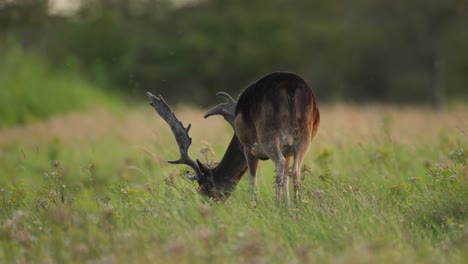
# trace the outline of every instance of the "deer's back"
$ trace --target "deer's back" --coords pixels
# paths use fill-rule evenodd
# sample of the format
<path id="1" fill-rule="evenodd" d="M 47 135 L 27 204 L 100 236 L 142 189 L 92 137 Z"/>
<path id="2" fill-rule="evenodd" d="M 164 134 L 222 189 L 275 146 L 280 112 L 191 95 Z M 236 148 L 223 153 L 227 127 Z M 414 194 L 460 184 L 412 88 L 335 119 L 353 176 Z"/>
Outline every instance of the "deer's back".
<path id="1" fill-rule="evenodd" d="M 305 81 L 300 77 L 291 73 L 273 73 L 260 79 L 247 87 L 238 99 L 235 118 L 236 132 L 242 144 L 246 147 L 252 149 L 252 153 L 261 158 L 267 158 L 268 147 L 275 140 L 280 141 L 275 143 L 280 145 L 284 155 L 288 155 L 295 148 L 296 144 L 305 143 L 309 144 L 310 140 L 313 136 L 314 127 L 318 126 L 318 111 L 312 91 Z"/>

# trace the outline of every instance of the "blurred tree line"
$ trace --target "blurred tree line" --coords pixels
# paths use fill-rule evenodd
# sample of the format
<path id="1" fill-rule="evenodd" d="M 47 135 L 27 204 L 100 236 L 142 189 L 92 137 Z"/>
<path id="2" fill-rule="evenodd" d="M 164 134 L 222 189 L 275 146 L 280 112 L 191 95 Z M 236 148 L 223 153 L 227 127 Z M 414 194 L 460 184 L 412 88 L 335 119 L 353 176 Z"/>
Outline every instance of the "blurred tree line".
<path id="1" fill-rule="evenodd" d="M 71 15 L 50 12 L 50 3 L 46 0 L 0 0 L 0 47 L 6 48 L 10 45 L 20 45 L 26 49 L 41 54 L 57 67 L 66 67 L 72 65 L 90 80 L 108 89 L 116 90 L 131 97 L 142 97 L 147 90 L 163 94 L 172 101 L 205 105 L 215 102 L 215 92 L 223 90 L 233 94 L 239 93 L 250 82 L 272 71 L 290 71 L 298 73 L 310 83 L 320 100 L 341 100 L 355 102 L 378 101 L 387 103 L 413 103 L 432 104 L 436 109 L 442 106 L 446 96 L 453 98 L 468 98 L 468 1 L 464 0 L 399 0 L 391 1 L 357 0 L 353 1 L 267 0 L 201 0 L 178 5 L 176 0 L 82 0 L 79 9 Z"/>

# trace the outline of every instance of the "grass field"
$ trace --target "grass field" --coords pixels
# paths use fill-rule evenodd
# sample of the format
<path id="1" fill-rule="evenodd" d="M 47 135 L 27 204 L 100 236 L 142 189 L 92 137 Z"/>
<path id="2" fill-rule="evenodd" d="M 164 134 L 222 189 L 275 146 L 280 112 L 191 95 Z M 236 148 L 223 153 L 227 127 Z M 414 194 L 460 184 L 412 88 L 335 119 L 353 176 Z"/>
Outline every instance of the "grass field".
<path id="1" fill-rule="evenodd" d="M 0 130 L 0 263 L 239 263 L 468 263 L 468 106 L 454 106 L 439 114 L 423 109 L 375 106 L 326 105 L 321 107 L 322 124 L 304 162 L 300 203 L 298 207 L 276 207 L 274 201 L 274 175 L 271 161 L 260 162 L 257 208 L 252 207 L 248 193 L 248 182 L 245 176 L 231 198 L 224 203 L 203 200 L 195 191 L 196 185 L 180 175 L 185 167 L 167 164 L 166 160 L 178 158 L 178 150 L 170 130 L 145 102 L 141 108 L 117 112 L 98 109 L 58 116 L 20 126 Z M 192 122 L 192 157 L 219 161 L 232 135 L 231 128 L 220 118 L 202 119 L 203 111 L 177 107 L 176 113 L 185 124 Z"/>

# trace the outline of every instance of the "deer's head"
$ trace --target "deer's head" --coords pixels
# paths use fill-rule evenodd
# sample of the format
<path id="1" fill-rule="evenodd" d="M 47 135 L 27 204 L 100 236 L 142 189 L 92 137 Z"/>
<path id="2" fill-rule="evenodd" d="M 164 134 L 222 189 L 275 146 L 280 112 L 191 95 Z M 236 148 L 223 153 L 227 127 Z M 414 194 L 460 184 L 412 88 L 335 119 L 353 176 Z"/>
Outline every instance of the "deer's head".
<path id="1" fill-rule="evenodd" d="M 235 187 L 247 168 L 242 146 L 234 133 L 233 139 L 232 139 L 221 162 L 216 167 L 211 168 L 198 160 L 191 159 L 188 154 L 188 150 L 192 142 L 191 138 L 188 134 L 191 127 L 190 123 L 186 128 L 177 118 L 174 113 L 165 101 L 161 95 L 156 96 L 148 92 L 147 95 L 150 100 L 150 104 L 155 110 L 166 122 L 170 126 L 178 145 L 181 156 L 178 160 L 167 161 L 172 164 L 185 164 L 193 170 L 193 174 L 189 171 L 185 172 L 185 177 L 190 180 L 195 181 L 199 184 L 198 192 L 203 195 L 215 199 L 222 199 L 227 198 Z M 207 112 L 204 117 L 206 118 L 213 115 L 222 115 L 234 129 L 234 114 L 236 106 L 236 102 L 226 93 L 221 92 L 216 95 L 226 99 L 226 102 L 214 107 Z"/>

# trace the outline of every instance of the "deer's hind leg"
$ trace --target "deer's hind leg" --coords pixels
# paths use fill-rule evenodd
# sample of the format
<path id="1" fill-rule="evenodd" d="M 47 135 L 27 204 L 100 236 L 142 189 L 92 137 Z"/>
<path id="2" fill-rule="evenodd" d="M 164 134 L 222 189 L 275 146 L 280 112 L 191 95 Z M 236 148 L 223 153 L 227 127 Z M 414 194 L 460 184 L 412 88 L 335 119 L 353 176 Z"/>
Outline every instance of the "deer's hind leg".
<path id="1" fill-rule="evenodd" d="M 276 181 L 275 180 L 276 188 L 276 193 L 275 198 L 276 196 L 276 202 L 278 206 L 280 203 L 280 198 L 281 188 L 283 185 L 283 180 L 285 160 L 284 156 L 281 153 L 281 156 L 276 157 L 276 159 L 272 161 L 275 163 Z"/>
<path id="2" fill-rule="evenodd" d="M 301 165 L 306 153 L 307 149 L 308 148 L 302 148 L 300 149 L 294 153 L 294 159 L 293 164 L 291 168 L 291 172 L 293 180 L 293 183 L 294 201 L 297 207 L 298 203 L 299 195 L 299 190 L 301 182 Z"/>
<path id="3" fill-rule="evenodd" d="M 248 167 L 249 179 L 249 191 L 251 198 L 252 202 L 255 202 L 255 191 L 257 183 L 257 175 L 258 159 L 249 152 L 250 151 L 245 150 L 244 153 L 247 163 Z"/>
<path id="4" fill-rule="evenodd" d="M 283 176 L 282 185 L 283 183 L 283 194 L 285 199 L 286 205 L 290 206 L 289 205 L 289 175 L 290 156 L 286 156 L 285 158 L 285 162 Z"/>
<path id="5" fill-rule="evenodd" d="M 269 157 L 273 162 L 275 166 L 275 175 L 276 173 L 275 181 L 276 193 L 275 191 L 276 203 L 278 206 L 280 203 L 281 188 L 283 187 L 284 182 L 283 182 L 285 171 L 286 159 L 282 153 L 280 148 L 279 139 L 278 137 L 274 142 L 276 143 L 271 145 L 270 146 L 270 147 L 268 155 Z"/>

